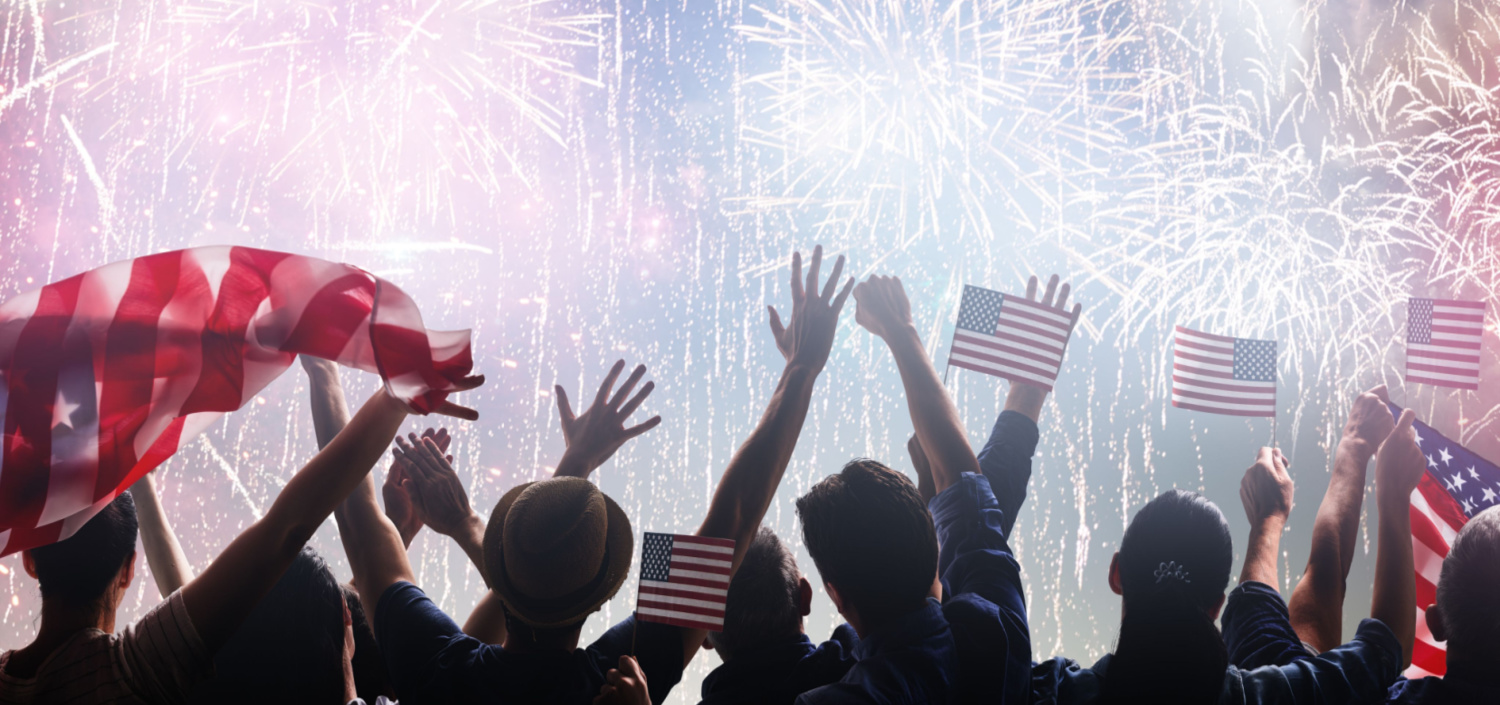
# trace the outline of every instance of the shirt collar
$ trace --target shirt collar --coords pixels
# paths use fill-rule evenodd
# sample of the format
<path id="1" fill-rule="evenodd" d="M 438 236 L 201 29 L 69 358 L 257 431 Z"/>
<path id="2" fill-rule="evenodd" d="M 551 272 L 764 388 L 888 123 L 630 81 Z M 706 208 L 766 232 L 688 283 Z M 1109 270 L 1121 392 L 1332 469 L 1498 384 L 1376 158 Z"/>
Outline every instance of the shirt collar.
<path id="1" fill-rule="evenodd" d="M 861 661 L 876 655 L 883 651 L 921 642 L 947 629 L 948 625 L 942 611 L 941 605 L 936 599 L 928 597 L 923 606 L 897 618 L 876 631 L 861 638 L 854 650 L 854 655 Z"/>

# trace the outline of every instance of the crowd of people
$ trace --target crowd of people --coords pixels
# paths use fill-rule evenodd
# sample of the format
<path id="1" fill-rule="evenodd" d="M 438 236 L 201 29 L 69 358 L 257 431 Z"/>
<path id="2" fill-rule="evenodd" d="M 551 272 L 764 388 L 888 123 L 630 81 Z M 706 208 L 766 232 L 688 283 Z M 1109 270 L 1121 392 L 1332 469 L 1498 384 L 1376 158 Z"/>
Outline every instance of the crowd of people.
<path id="1" fill-rule="evenodd" d="M 987 443 L 976 455 L 921 341 L 900 279 L 881 276 L 840 284 L 844 259 L 822 280 L 822 248 L 792 258 L 790 317 L 769 308 L 769 330 L 786 364 L 759 422 L 726 466 L 696 534 L 736 541 L 722 632 L 705 631 L 626 618 L 589 645 L 579 645 L 584 624 L 623 586 L 636 558 L 636 534 L 628 514 L 588 478 L 620 448 L 661 422 L 630 420 L 654 389 L 643 367 L 616 363 L 581 414 L 560 386 L 555 393 L 566 448 L 551 479 L 511 487 L 486 518 L 474 510 L 447 451 L 452 438 L 445 429 L 398 435 L 411 411 L 384 390 L 350 416 L 334 364 L 304 357 L 320 451 L 288 482 L 267 511 L 194 576 L 147 476 L 67 540 L 23 553 L 24 570 L 39 583 L 43 609 L 34 641 L 0 656 L 0 705 L 126 703 L 663 703 L 701 648 L 723 661 L 702 681 L 702 703 L 1060 703 L 1500 703 L 1500 600 L 1500 507 L 1477 514 L 1453 540 L 1425 624 L 1448 648 L 1448 676 L 1406 681 L 1419 615 L 1409 520 L 1410 496 L 1426 467 L 1407 412 L 1393 419 L 1382 387 L 1354 399 L 1313 529 L 1310 559 L 1288 603 L 1278 594 L 1278 553 L 1294 491 L 1285 456 L 1263 447 L 1244 475 L 1239 497 L 1252 527 L 1237 585 L 1227 595 L 1235 554 L 1229 525 L 1217 504 L 1201 494 L 1173 488 L 1135 510 L 1107 575 L 1123 603 L 1114 651 L 1089 666 L 1033 650 L 1018 559 L 1009 541 L 1025 500 L 1047 392 L 1013 383 Z M 875 459 L 855 459 L 832 471 L 795 502 L 803 539 L 828 599 L 846 621 L 818 643 L 803 628 L 816 594 L 783 539 L 761 524 L 793 454 L 847 299 L 853 296 L 857 324 L 886 343 L 898 368 L 914 433 L 907 446 L 917 481 Z M 457 542 L 490 588 L 461 625 L 428 598 L 413 575 L 406 550 L 424 526 Z M 1378 516 L 1374 590 L 1368 616 L 1345 642 L 1343 604 L 1372 460 Z M 135 577 L 137 536 L 164 601 L 116 634 L 117 608 Z M 305 543 L 332 513 L 353 575 L 344 584 Z M 1032 277 L 1027 298 L 1065 311 L 1070 291 L 1055 275 L 1044 288 Z M 370 471 L 394 441 L 394 460 L 378 493 Z M 447 401 L 436 413 L 473 420 L 475 412 Z"/>

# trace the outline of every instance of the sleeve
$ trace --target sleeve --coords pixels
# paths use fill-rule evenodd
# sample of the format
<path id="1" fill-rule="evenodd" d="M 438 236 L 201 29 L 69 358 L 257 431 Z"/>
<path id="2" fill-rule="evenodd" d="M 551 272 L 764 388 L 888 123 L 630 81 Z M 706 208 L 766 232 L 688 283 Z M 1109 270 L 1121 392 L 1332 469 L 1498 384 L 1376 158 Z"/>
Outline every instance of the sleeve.
<path id="1" fill-rule="evenodd" d="M 1221 625 L 1231 664 L 1243 670 L 1251 670 L 1265 666 L 1285 666 L 1299 660 L 1312 657 L 1290 624 L 1288 608 L 1278 592 L 1270 586 L 1258 582 L 1248 581 L 1240 585 L 1229 595 L 1221 616 Z"/>
<path id="2" fill-rule="evenodd" d="M 473 685 L 468 675 L 487 647 L 480 641 L 468 636 L 415 585 L 402 581 L 390 586 L 381 597 L 376 608 L 374 623 L 376 640 L 384 659 L 389 680 L 401 701 L 407 705 L 467 701 Z"/>
<path id="3" fill-rule="evenodd" d="M 1288 665 L 1262 667 L 1242 674 L 1245 702 L 1250 704 L 1327 705 L 1352 705 L 1358 703 L 1385 703 L 1390 686 L 1399 679 L 1401 671 L 1401 647 L 1392 631 L 1378 620 L 1366 619 L 1360 625 L 1352 641 L 1314 657 L 1302 659 Z"/>
<path id="4" fill-rule="evenodd" d="M 189 616 L 180 589 L 134 624 L 128 627 L 114 645 L 116 659 L 123 665 L 122 671 L 131 688 L 145 701 L 175 704 L 186 703 L 192 686 L 212 675 L 212 656 L 207 650 Z"/>
<path id="5" fill-rule="evenodd" d="M 634 646 L 633 654 L 645 674 L 652 702 L 659 705 L 665 701 L 673 688 L 681 681 L 684 669 L 682 631 L 680 627 L 650 622 L 639 622 L 633 614 L 612 627 L 589 647 L 590 654 L 599 665 L 601 674 L 617 667 L 620 656 L 632 653 L 632 641 Z"/>
<path id="6" fill-rule="evenodd" d="M 999 682 L 1004 684 L 1001 702 L 1025 702 L 1031 663 L 1030 635 L 1019 567 L 1007 543 L 1004 530 L 1005 517 L 983 474 L 965 474 L 958 483 L 932 499 L 931 508 L 939 541 L 939 572 L 944 590 L 944 610 L 949 618 L 962 662 L 960 672 L 1001 672 Z M 970 663 L 967 657 L 981 654 L 983 663 Z M 980 686 L 978 682 L 966 679 L 964 688 Z M 984 687 L 992 691 L 994 683 L 991 679 Z"/>
<path id="7" fill-rule="evenodd" d="M 982 473 L 988 480 L 1004 517 L 1002 528 L 1006 536 L 1010 535 L 1017 515 L 1025 500 L 1032 469 L 1032 460 L 1040 436 L 1036 423 L 1023 414 L 1013 411 L 1002 411 L 993 428 L 989 439 L 977 457 Z"/>

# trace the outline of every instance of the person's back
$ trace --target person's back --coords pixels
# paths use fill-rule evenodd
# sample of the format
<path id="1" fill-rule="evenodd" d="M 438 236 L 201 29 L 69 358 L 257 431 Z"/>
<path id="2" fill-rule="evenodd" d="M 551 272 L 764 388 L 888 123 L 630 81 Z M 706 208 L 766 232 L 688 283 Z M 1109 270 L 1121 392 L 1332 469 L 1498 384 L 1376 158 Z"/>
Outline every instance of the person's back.
<path id="1" fill-rule="evenodd" d="M 210 656 L 188 616 L 180 590 L 120 634 L 113 634 L 115 613 L 134 576 L 135 543 L 138 530 L 134 503 L 129 493 L 124 492 L 69 539 L 24 553 L 25 570 L 39 581 L 43 598 L 42 624 L 35 643 L 25 648 L 0 654 L 0 703 L 7 705 L 34 705 L 108 703 L 184 703 L 189 686 L 210 671 Z"/>
<path id="2" fill-rule="evenodd" d="M 1428 625 L 1434 637 L 1447 642 L 1446 673 L 1442 678 L 1432 677 L 1400 681 L 1391 688 L 1389 702 L 1404 705 L 1442 705 L 1465 703 L 1500 702 L 1500 601 L 1495 600 L 1495 588 L 1500 585 L 1500 506 L 1492 506 L 1469 520 L 1457 534 L 1443 563 L 1436 591 L 1436 604 L 1426 610 Z"/>
<path id="3" fill-rule="evenodd" d="M 725 661 L 705 678 L 702 689 L 702 705 L 790 705 L 802 693 L 841 680 L 854 662 L 853 649 L 859 640 L 850 625 L 840 625 L 826 643 L 814 644 L 803 631 L 803 619 L 811 610 L 812 588 L 799 571 L 791 552 L 773 531 L 762 526 L 733 577 L 726 603 L 723 630 L 709 634 L 708 643 Z"/>

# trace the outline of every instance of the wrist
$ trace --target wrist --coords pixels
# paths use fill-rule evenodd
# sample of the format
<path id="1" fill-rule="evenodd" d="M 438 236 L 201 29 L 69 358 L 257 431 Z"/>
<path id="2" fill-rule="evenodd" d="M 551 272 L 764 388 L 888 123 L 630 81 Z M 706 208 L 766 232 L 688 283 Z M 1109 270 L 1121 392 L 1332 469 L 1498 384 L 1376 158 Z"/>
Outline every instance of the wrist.
<path id="1" fill-rule="evenodd" d="M 1252 534 L 1265 535 L 1278 535 L 1283 531 L 1288 518 L 1286 515 L 1277 513 L 1263 517 L 1252 523 L 1251 530 Z"/>
<path id="2" fill-rule="evenodd" d="M 1375 455 L 1376 445 L 1365 439 L 1356 435 L 1345 433 L 1340 442 L 1338 451 L 1362 463 L 1367 463 Z"/>

